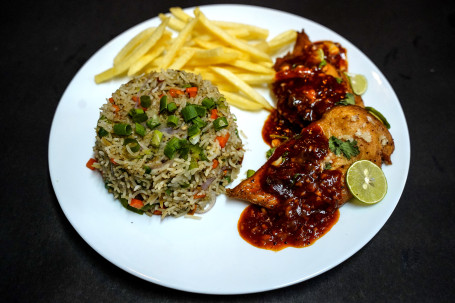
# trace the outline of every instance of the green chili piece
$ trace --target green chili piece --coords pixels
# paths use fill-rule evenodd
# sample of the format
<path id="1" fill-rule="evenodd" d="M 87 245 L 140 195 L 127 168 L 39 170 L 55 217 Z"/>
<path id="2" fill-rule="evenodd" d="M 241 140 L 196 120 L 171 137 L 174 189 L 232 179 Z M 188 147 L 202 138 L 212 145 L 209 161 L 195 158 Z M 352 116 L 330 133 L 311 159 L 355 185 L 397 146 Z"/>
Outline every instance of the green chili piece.
<path id="1" fill-rule="evenodd" d="M 114 133 L 118 135 L 125 136 L 130 135 L 132 132 L 132 128 L 129 124 L 123 123 L 116 123 L 118 124 L 114 124 Z"/>
<path id="2" fill-rule="evenodd" d="M 101 138 L 108 135 L 109 133 L 102 127 L 100 127 L 98 131 L 98 136 Z"/>
<path id="3" fill-rule="evenodd" d="M 165 95 L 161 97 L 160 102 L 160 109 L 159 111 L 160 113 L 167 109 L 167 96 Z"/>
<path id="4" fill-rule="evenodd" d="M 137 134 L 143 137 L 144 136 L 145 136 L 146 131 L 145 127 L 141 124 L 137 123 L 135 123 L 135 130 L 136 134 Z"/>
<path id="5" fill-rule="evenodd" d="M 185 122 L 188 122 L 197 117 L 198 117 L 198 114 L 196 109 L 195 106 L 190 104 L 190 105 L 185 106 L 181 111 L 181 113 L 183 117 Z"/>
<path id="6" fill-rule="evenodd" d="M 178 117 L 174 115 L 170 115 L 169 117 L 168 115 L 167 124 L 169 126 L 175 127 L 177 126 L 179 121 Z"/>
<path id="7" fill-rule="evenodd" d="M 150 144 L 154 147 L 159 147 L 161 141 L 163 136 L 163 134 L 162 132 L 158 130 L 154 130 L 152 133 L 151 141 Z"/>
<path id="8" fill-rule="evenodd" d="M 151 103 L 151 99 L 150 96 L 146 95 L 144 95 L 140 97 L 140 102 L 142 107 L 146 108 L 150 107 Z"/>
<path id="9" fill-rule="evenodd" d="M 147 126 L 151 129 L 153 129 L 160 125 L 160 123 L 158 119 L 153 118 L 149 120 L 146 123 Z"/>
<path id="10" fill-rule="evenodd" d="M 216 131 L 220 130 L 228 126 L 228 122 L 226 118 L 227 117 L 220 117 L 216 119 L 213 122 L 214 127 Z"/>
<path id="11" fill-rule="evenodd" d="M 255 170 L 248 169 L 246 175 L 247 173 L 247 178 L 248 178 L 252 177 L 255 173 Z"/>

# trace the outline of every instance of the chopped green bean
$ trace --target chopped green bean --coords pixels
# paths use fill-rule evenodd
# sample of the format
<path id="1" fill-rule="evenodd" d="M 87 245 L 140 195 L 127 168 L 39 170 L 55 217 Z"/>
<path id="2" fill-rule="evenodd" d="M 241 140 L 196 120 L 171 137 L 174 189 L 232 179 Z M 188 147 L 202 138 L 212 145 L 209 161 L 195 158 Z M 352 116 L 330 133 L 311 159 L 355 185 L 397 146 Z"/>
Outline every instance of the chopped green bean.
<path id="1" fill-rule="evenodd" d="M 145 127 L 141 124 L 137 123 L 135 123 L 135 130 L 136 134 L 137 134 L 143 137 L 144 136 L 145 136 L 146 131 Z"/>
<path id="2" fill-rule="evenodd" d="M 160 123 L 158 119 L 156 118 L 152 118 L 146 122 L 146 125 L 151 129 L 153 129 L 160 125 Z"/>
<path id="3" fill-rule="evenodd" d="M 209 110 L 215 107 L 216 105 L 214 101 L 213 100 L 213 99 L 207 97 L 202 100 L 202 106 L 203 106 L 208 110 Z"/>
<path id="4" fill-rule="evenodd" d="M 228 126 L 228 122 L 226 118 L 227 117 L 220 117 L 216 119 L 213 122 L 214 127 L 216 131 L 220 130 Z"/>
<path id="5" fill-rule="evenodd" d="M 197 117 L 198 117 L 198 114 L 196 109 L 194 105 L 190 104 L 186 106 L 181 110 L 181 113 L 183 117 L 185 122 L 188 122 Z"/>
<path id="6" fill-rule="evenodd" d="M 101 138 L 108 135 L 109 134 L 108 131 L 107 131 L 102 127 L 100 127 L 98 131 L 98 136 Z"/>
<path id="7" fill-rule="evenodd" d="M 151 99 L 150 96 L 146 95 L 144 95 L 140 97 L 141 106 L 145 108 L 146 108 L 150 107 L 151 103 Z"/>
<path id="8" fill-rule="evenodd" d="M 178 124 L 179 120 L 177 116 L 173 115 L 169 115 L 171 116 L 168 116 L 167 123 L 168 126 L 174 127 L 178 126 Z"/>
<path id="9" fill-rule="evenodd" d="M 161 97 L 160 102 L 160 109 L 159 111 L 160 113 L 167 109 L 167 96 L 165 95 Z"/>
<path id="10" fill-rule="evenodd" d="M 132 128 L 129 124 L 123 123 L 116 123 L 118 124 L 114 124 L 114 133 L 118 135 L 125 136 L 130 135 L 132 132 Z"/>

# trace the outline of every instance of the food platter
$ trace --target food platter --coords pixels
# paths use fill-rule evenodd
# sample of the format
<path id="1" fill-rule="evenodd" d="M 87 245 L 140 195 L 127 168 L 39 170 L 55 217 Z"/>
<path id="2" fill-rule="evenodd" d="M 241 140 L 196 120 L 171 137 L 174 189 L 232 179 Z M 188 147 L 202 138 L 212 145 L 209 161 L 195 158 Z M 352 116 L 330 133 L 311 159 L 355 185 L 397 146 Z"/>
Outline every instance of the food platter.
<path id="1" fill-rule="evenodd" d="M 288 29 L 305 30 L 311 40 L 330 40 L 339 42 L 347 49 L 350 72 L 364 74 L 368 80 L 368 90 L 363 97 L 365 104 L 376 108 L 384 114 L 392 126 L 390 130 L 395 141 L 396 150 L 392 156 L 393 165 L 384 167 L 389 186 L 388 193 L 383 201 L 370 207 L 348 203 L 340 209 L 340 220 L 326 235 L 309 247 L 297 249 L 289 248 L 276 252 L 256 248 L 241 239 L 237 231 L 237 223 L 240 215 L 247 203 L 230 199 L 223 195 L 218 197 L 216 205 L 199 220 L 183 218 L 168 218 L 161 220 L 159 216 L 141 216 L 126 210 L 106 190 L 100 174 L 86 168 L 85 164 L 92 155 L 96 122 L 99 116 L 99 108 L 106 100 L 126 79 L 114 80 L 96 85 L 93 76 L 110 66 L 115 55 L 135 34 L 148 27 L 157 25 L 160 18 L 152 18 L 126 31 L 105 45 L 88 60 L 74 77 L 61 98 L 53 120 L 49 142 L 49 167 L 51 179 L 57 198 L 66 217 L 82 238 L 103 257 L 124 270 L 140 278 L 164 286 L 186 291 L 211 294 L 243 294 L 270 290 L 301 282 L 321 274 L 348 259 L 372 239 L 390 217 L 402 194 L 408 173 L 410 158 L 410 145 L 406 121 L 400 104 L 391 86 L 379 70 L 364 54 L 348 41 L 333 31 L 309 20 L 292 14 L 265 8 L 241 5 L 211 5 L 199 7 L 207 16 L 214 19 L 247 23 L 270 29 L 270 37 Z M 238 184 L 248 169 L 258 169 L 265 161 L 265 153 L 268 149 L 261 136 L 261 129 L 267 116 L 267 111 L 247 112 L 233 107 L 246 149 L 245 157 L 240 176 L 232 185 Z M 265 89 L 259 92 L 272 102 L 269 91 Z"/>

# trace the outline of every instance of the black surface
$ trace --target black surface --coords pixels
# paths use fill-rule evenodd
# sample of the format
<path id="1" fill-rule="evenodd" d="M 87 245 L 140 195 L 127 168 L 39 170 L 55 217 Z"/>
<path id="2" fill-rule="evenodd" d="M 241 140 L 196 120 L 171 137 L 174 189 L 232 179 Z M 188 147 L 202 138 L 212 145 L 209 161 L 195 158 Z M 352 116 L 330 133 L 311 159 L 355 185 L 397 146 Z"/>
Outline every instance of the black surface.
<path id="1" fill-rule="evenodd" d="M 240 1 L 236 2 L 271 7 L 306 17 L 328 27 L 348 39 L 365 53 L 387 77 L 397 94 L 407 119 L 411 140 L 411 163 L 409 177 L 399 204 L 389 220 L 376 236 L 355 255 L 335 268 L 313 279 L 285 288 L 258 294 L 238 296 L 210 296 L 180 292 L 144 281 L 123 271 L 107 261 L 84 242 L 67 220 L 58 203 L 50 181 L 47 158 L 49 133 L 54 112 L 67 85 L 84 62 L 106 43 L 129 28 L 175 6 L 185 7 L 209 3 L 205 1 L 16 1 L 3 3 L 2 13 L 0 70 L 3 90 L 7 93 L 2 97 L 0 114 L 2 143 L 0 195 L 2 204 L 0 222 L 0 302 L 171 302 L 175 301 L 324 302 L 450 302 L 455 295 L 454 224 L 455 179 L 454 174 L 454 90 L 455 8 L 453 1 L 288 1 Z"/>

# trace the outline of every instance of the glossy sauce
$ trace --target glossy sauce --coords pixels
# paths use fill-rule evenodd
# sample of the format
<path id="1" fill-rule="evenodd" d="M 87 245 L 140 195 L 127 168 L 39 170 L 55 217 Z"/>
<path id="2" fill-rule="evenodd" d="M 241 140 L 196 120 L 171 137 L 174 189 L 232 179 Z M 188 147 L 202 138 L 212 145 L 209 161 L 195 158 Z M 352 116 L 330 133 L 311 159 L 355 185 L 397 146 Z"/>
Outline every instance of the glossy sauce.
<path id="1" fill-rule="evenodd" d="M 339 218 L 338 206 L 342 199 L 342 173 L 337 170 L 325 170 L 324 159 L 328 152 L 328 140 L 318 126 L 309 123 L 319 120 L 324 113 L 346 97 L 349 91 L 346 77 L 343 73 L 347 70 L 346 50 L 337 43 L 326 41 L 312 43 L 303 31 L 298 36 L 293 52 L 277 59 L 274 66 L 276 73 L 272 89 L 277 101 L 277 109 L 270 114 L 262 130 L 262 135 L 265 142 L 276 149 L 272 156 L 264 165 L 265 173 L 261 175 L 260 182 L 261 189 L 277 198 L 279 202 L 274 208 L 268 209 L 255 205 L 248 206 L 243 212 L 238 223 L 238 229 L 241 237 L 249 243 L 260 248 L 277 251 L 289 247 L 304 247 L 310 245 L 330 230 Z"/>
<path id="2" fill-rule="evenodd" d="M 324 41 L 323 42 L 309 43 L 302 47 L 302 51 L 297 55 L 288 54 L 283 58 L 277 59 L 274 68 L 276 72 L 275 79 L 272 88 L 277 100 L 277 109 L 280 115 L 287 119 L 289 122 L 302 128 L 308 125 L 308 124 L 321 118 L 323 114 L 341 100 L 345 99 L 348 88 L 345 76 L 341 73 L 347 70 L 346 50 L 338 44 L 332 42 Z M 320 50 L 324 53 L 323 65 L 319 54 Z"/>
<path id="3" fill-rule="evenodd" d="M 266 177 L 261 180 L 261 188 L 266 192 L 270 193 L 279 198 L 280 202 L 274 209 L 267 209 L 254 205 L 248 206 L 243 212 L 238 224 L 238 230 L 243 239 L 257 247 L 272 250 L 280 250 L 286 247 L 302 247 L 310 245 L 328 231 L 335 224 L 339 217 L 338 208 L 338 203 L 341 199 L 342 175 L 340 171 L 334 170 L 325 170 L 323 160 L 328 151 L 328 142 L 318 126 L 304 129 L 301 134 L 279 146 L 271 157 L 266 163 Z"/>

